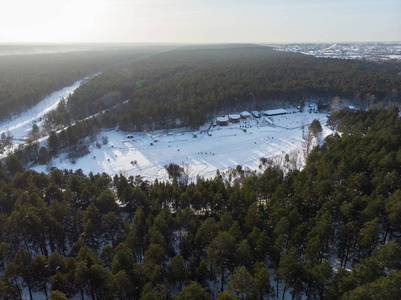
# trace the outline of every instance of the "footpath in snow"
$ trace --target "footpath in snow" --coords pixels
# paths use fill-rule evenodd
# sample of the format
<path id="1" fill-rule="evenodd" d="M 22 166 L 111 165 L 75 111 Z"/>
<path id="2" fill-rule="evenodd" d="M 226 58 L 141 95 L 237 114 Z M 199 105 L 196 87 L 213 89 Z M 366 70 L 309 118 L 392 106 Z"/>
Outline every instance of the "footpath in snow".
<path id="1" fill-rule="evenodd" d="M 305 149 L 303 135 L 312 121 L 317 118 L 323 126 L 322 138 L 330 134 L 331 130 L 324 126 L 327 120 L 326 114 L 302 112 L 293 113 L 292 109 L 289 114 L 271 117 L 249 118 L 238 123 L 231 123 L 227 126 L 214 126 L 206 133 L 207 126 L 196 132 L 191 132 L 178 129 L 167 132 L 160 131 L 149 133 L 140 132 L 102 131 L 99 136 L 99 145 L 103 136 L 107 137 L 108 145 L 102 145 L 100 149 L 92 145 L 89 154 L 77 160 L 74 165 L 64 154 L 55 159 L 47 166 L 35 166 L 34 170 L 47 172 L 48 168 L 54 166 L 61 169 L 81 169 L 86 173 L 92 172 L 97 173 L 105 172 L 112 176 L 119 174 L 126 176 L 134 176 L 139 175 L 148 181 L 161 180 L 168 180 L 168 174 L 163 166 L 173 163 L 185 166 L 192 180 L 199 176 L 210 178 L 214 176 L 217 170 L 223 172 L 238 165 L 254 170 L 259 170 L 260 158 L 264 157 L 272 160 L 277 164 L 284 164 L 284 155 L 288 154 L 298 168 L 302 167 L 305 161 L 304 154 Z"/>

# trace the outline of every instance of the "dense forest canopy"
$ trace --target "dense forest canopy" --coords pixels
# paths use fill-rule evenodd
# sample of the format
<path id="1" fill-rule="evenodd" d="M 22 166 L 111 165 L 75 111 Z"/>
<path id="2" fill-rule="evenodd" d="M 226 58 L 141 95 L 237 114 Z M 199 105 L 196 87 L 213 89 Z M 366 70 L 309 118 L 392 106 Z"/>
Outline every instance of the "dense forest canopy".
<path id="1" fill-rule="evenodd" d="M 401 85 L 400 64 L 395 62 L 373 62 L 358 60 L 319 58 L 293 53 L 275 51 L 268 47 L 253 45 L 223 45 L 205 46 L 184 46 L 140 60 L 110 69 L 85 83 L 69 98 L 66 106 L 57 117 L 52 116 L 52 122 L 60 122 L 64 119 L 82 119 L 105 109 L 110 109 L 105 115 L 105 125 L 114 126 L 118 124 L 122 130 L 142 130 L 148 128 L 167 128 L 177 126 L 198 127 L 218 114 L 249 109 L 247 110 L 298 104 L 306 100 L 319 101 L 328 104 L 333 97 L 345 98 L 361 107 L 368 107 L 373 104 L 382 103 L 399 103 L 400 99 L 399 89 Z M 128 99 L 129 103 L 115 106 Z"/>
<path id="2" fill-rule="evenodd" d="M 397 108 L 361 110 L 344 109 L 332 114 L 327 122 L 336 133 L 327 137 L 322 145 L 312 150 L 302 171 L 293 170 L 285 174 L 279 167 L 271 166 L 258 173 L 245 171 L 240 165 L 226 174 L 217 173 L 213 179 L 199 178 L 192 184 L 173 175 L 171 182 L 148 182 L 139 177 L 110 176 L 106 174 L 87 174 L 53 168 L 46 174 L 23 169 L 30 162 L 45 163 L 61 151 L 67 151 L 70 159 L 87 151 L 82 140 L 95 138 L 101 128 L 118 126 L 124 130 L 139 130 L 178 126 L 198 127 L 216 115 L 229 112 L 298 104 L 305 100 L 327 103 L 333 98 L 348 99 L 362 107 L 382 103 L 386 105 L 400 102 L 400 63 L 326 59 L 274 51 L 270 48 L 254 45 L 181 46 L 147 57 L 151 48 L 112 52 L 83 52 L 28 56 L 22 56 L 9 66 L 0 56 L 0 63 L 7 71 L 0 74 L 6 97 L 0 96 L 0 105 L 11 108 L 2 118 L 16 111 L 9 101 L 28 108 L 43 95 L 110 64 L 120 63 L 86 82 L 54 111 L 47 115 L 44 125 L 48 134 L 47 149 L 34 142 L 8 156 L 0 167 L 0 299 L 20 299 L 23 292 L 33 298 L 34 291 L 52 299 L 86 298 L 99 299 L 192 299 L 258 299 L 307 296 L 312 299 L 401 299 L 401 218 L 401 119 Z M 23 75 L 24 63 L 31 70 Z M 315 124 L 315 131 L 321 130 L 320 124 Z"/>
<path id="3" fill-rule="evenodd" d="M 9 118 L 16 113 L 20 113 L 36 104 L 45 97 L 55 91 L 72 84 L 76 81 L 82 79 L 87 76 L 93 75 L 118 63 L 124 63 L 157 52 L 170 48 L 172 47 L 168 45 L 127 45 L 105 45 L 70 46 L 66 45 L 65 48 L 71 51 L 63 52 L 63 47 L 49 46 L 44 45 L 40 47 L 45 53 L 31 54 L 27 54 L 35 49 L 30 50 L 28 45 L 12 46 L 6 47 L 2 44 L 1 49 L 12 54 L 22 48 L 22 54 L 16 55 L 8 55 L 0 56 L 0 121 Z M 47 51 L 54 52 L 52 53 L 46 53 Z"/>
<path id="4" fill-rule="evenodd" d="M 48 299 L 68 299 L 72 297 L 99 299 L 207 299 L 252 299 L 281 298 L 288 292 L 294 300 L 304 295 L 312 299 L 401 299 L 401 289 L 401 119 L 396 108 L 363 111 L 343 110 L 330 116 L 329 125 L 339 132 L 327 137 L 322 145 L 311 151 L 305 169 L 284 174 L 278 167 L 269 167 L 259 174 L 246 172 L 239 165 L 231 174 L 231 180 L 219 173 L 212 179 L 199 178 L 191 184 L 174 179 L 170 182 L 147 182 L 138 177 L 126 178 L 122 175 L 111 178 L 106 174 L 88 174 L 53 168 L 46 174 L 23 169 L 15 157 L 9 157 L 0 169 L 0 298 L 5 299 L 19 299 L 23 288 L 30 296 L 34 292 L 50 295 Z"/>

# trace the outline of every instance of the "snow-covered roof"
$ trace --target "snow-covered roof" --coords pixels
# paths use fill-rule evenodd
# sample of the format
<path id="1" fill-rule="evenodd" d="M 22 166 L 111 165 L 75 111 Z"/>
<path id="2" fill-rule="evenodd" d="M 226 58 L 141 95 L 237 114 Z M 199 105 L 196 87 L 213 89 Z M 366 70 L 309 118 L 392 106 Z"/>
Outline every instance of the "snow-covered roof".
<path id="1" fill-rule="evenodd" d="M 267 110 L 263 112 L 266 115 L 274 115 L 283 114 L 287 114 L 287 111 L 283 109 L 276 109 L 274 110 Z"/>
<path id="2" fill-rule="evenodd" d="M 246 111 L 244 111 L 239 114 L 242 116 L 250 116 L 250 113 Z"/>
<path id="3" fill-rule="evenodd" d="M 222 117 L 217 117 L 217 119 L 215 119 L 219 122 L 228 122 L 228 117 L 226 116 Z"/>
<path id="4" fill-rule="evenodd" d="M 196 180 L 197 175 L 207 178 L 214 178 L 217 168 L 222 172 L 236 165 L 241 165 L 252 170 L 258 170 L 259 159 L 250 160 L 249 157 L 275 157 L 283 152 L 288 153 L 302 149 L 302 131 L 298 124 L 310 124 L 316 117 L 324 127 L 322 138 L 331 133 L 330 129 L 324 126 L 327 118 L 325 113 L 310 114 L 306 112 L 288 115 L 284 118 L 275 118 L 274 123 L 277 127 L 270 126 L 254 119 L 250 119 L 249 124 L 253 127 L 248 129 L 246 134 L 239 131 L 239 124 L 226 127 L 221 126 L 209 128 L 210 137 L 207 135 L 200 139 L 198 131 L 198 139 L 193 138 L 194 130 L 188 132 L 186 128 L 172 129 L 168 131 L 174 135 L 166 134 L 164 130 L 155 130 L 150 136 L 143 132 L 128 132 L 136 137 L 135 141 L 124 139 L 128 133 L 114 130 L 100 133 L 109 138 L 109 143 L 98 149 L 94 143 L 88 148 L 92 151 L 72 164 L 67 157 L 67 153 L 62 153 L 59 158 L 50 162 L 50 166 L 56 166 L 61 169 L 75 170 L 82 169 L 86 175 L 88 172 L 99 173 L 105 172 L 113 176 L 121 173 L 127 176 L 134 176 L 139 175 L 153 183 L 154 179 L 169 181 L 167 172 L 159 172 L 161 166 L 174 162 L 179 163 L 184 161 L 190 164 L 192 172 L 189 180 Z M 46 172 L 47 165 L 38 165 L 32 168 L 39 172 Z M 304 156 L 300 154 L 297 166 L 302 167 L 305 160 Z M 274 147 L 268 147 L 267 137 L 274 140 Z M 199 130 L 207 130 L 211 125 L 207 123 L 201 126 Z M 287 127 L 292 130 L 283 131 L 282 127 Z M 133 166 L 131 162 L 136 160 L 137 164 Z M 211 156 L 210 152 L 216 154 Z M 228 120 L 227 116 L 223 120 Z M 150 148 L 150 143 L 154 144 Z M 155 143 L 156 138 L 159 142 Z"/>
<path id="5" fill-rule="evenodd" d="M 240 115 L 236 114 L 230 114 L 229 117 L 231 119 L 240 119 Z"/>

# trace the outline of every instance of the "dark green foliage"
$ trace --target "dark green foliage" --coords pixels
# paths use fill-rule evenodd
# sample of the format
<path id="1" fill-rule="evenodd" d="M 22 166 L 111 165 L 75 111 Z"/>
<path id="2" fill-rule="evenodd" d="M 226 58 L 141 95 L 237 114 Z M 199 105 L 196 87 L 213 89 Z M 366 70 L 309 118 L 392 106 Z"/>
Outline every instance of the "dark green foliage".
<path id="1" fill-rule="evenodd" d="M 228 289 L 233 292 L 243 300 L 246 294 L 247 294 L 251 291 L 253 284 L 253 277 L 248 271 L 245 266 L 240 267 L 235 274 L 229 276 L 229 282 Z"/>
<path id="2" fill-rule="evenodd" d="M 227 232 L 221 232 L 211 243 L 208 248 L 208 258 L 211 263 L 211 268 L 216 268 L 218 273 L 221 275 L 221 292 L 224 292 L 225 276 L 226 270 L 234 265 L 235 253 L 235 241 L 234 237 Z"/>
<path id="3" fill-rule="evenodd" d="M 24 170 L 23 164 L 22 163 L 18 157 L 14 155 L 9 155 L 5 161 L 7 170 L 9 174 L 13 176 L 14 175 L 18 172 L 23 172 Z"/>
<path id="4" fill-rule="evenodd" d="M 401 271 L 398 270 L 393 273 L 385 277 L 381 277 L 374 281 L 358 287 L 352 291 L 347 293 L 343 297 L 343 299 L 350 299 L 348 300 L 357 299 L 368 299 L 366 300 L 375 299 L 399 299 L 401 296 Z"/>
<path id="5" fill-rule="evenodd" d="M 47 117 L 51 124 L 66 124 L 69 115 L 75 120 L 80 120 L 107 108 L 111 109 L 99 117 L 102 127 L 114 127 L 117 121 L 120 129 L 128 131 L 158 128 L 168 128 L 177 126 L 198 127 L 217 114 L 228 110 L 261 109 L 278 99 L 297 106 L 306 99 L 319 99 L 320 107 L 336 96 L 351 99 L 364 108 L 380 100 L 383 105 L 400 101 L 399 88 L 401 81 L 398 75 L 400 67 L 399 63 L 377 63 L 364 61 L 317 58 L 293 53 L 273 51 L 269 46 L 245 45 L 229 45 L 219 48 L 213 46 L 199 47 L 183 47 L 112 68 L 89 80 L 81 86 L 68 99 L 67 105 Z M 120 104 L 129 97 L 130 103 Z"/>
<path id="6" fill-rule="evenodd" d="M 89 153 L 88 146 L 89 143 L 95 141 L 100 129 L 100 125 L 96 118 L 92 118 L 77 122 L 73 125 L 71 125 L 57 133 L 54 131 L 50 132 L 47 144 L 48 151 L 43 147 L 39 150 L 38 159 L 39 164 L 46 163 L 50 158 L 50 156 L 57 156 L 57 155 L 61 149 L 68 150 L 68 157 L 73 163 L 78 158 L 86 155 Z M 28 160 L 28 162 L 36 161 L 36 158 Z M 21 151 L 26 152 L 26 149 Z"/>
<path id="7" fill-rule="evenodd" d="M 3 72 L 0 75 L 0 86 L 2 87 L 0 91 L 0 120 L 6 119 L 13 115 L 33 106 L 45 97 L 55 91 L 70 85 L 86 76 L 93 75 L 98 72 L 115 64 L 139 58 L 144 55 L 163 50 L 169 47 L 168 45 L 156 46 L 142 45 L 136 45 L 122 46 L 118 49 L 104 45 L 87 47 L 83 50 L 80 46 L 74 47 L 73 51 L 65 52 L 65 48 L 59 53 L 53 53 L 30 55 L 12 55 L 0 57 L 0 68 Z M 50 51 L 54 51 L 53 46 L 42 46 Z M 20 48 L 25 46 L 18 45 Z"/>
<path id="8" fill-rule="evenodd" d="M 179 300 L 205 300 L 208 298 L 208 294 L 205 290 L 199 283 L 195 282 L 191 282 L 177 295 L 176 299 Z"/>
<path id="9" fill-rule="evenodd" d="M 68 300 L 68 299 L 64 293 L 57 290 L 55 290 L 49 295 L 48 299 L 51 300 Z"/>
<path id="10" fill-rule="evenodd" d="M 217 294 L 217 300 L 235 300 L 238 298 L 236 297 L 231 293 L 227 291 L 223 291 L 225 292 L 221 292 Z"/>
<path id="11" fill-rule="evenodd" d="M 39 164 L 46 164 L 48 163 L 50 159 L 50 155 L 48 151 L 45 147 L 41 147 L 39 151 L 39 155 L 38 160 Z"/>
<path id="12" fill-rule="evenodd" d="M 262 298 L 266 295 L 270 295 L 273 291 L 270 285 L 270 275 L 268 270 L 264 264 L 263 262 L 258 262 L 254 264 L 253 269 L 253 275 L 254 279 L 253 283 L 252 292 L 260 299 L 264 299 Z"/>
<path id="13" fill-rule="evenodd" d="M 51 132 L 50 133 L 47 141 L 47 145 L 49 149 L 50 154 L 55 155 L 60 147 L 61 147 L 58 138 L 57 134 L 53 131 Z"/>
<path id="14" fill-rule="evenodd" d="M 168 269 L 169 269 L 169 277 L 170 279 L 173 283 L 177 281 L 179 282 L 179 289 L 181 292 L 182 288 L 182 282 L 187 279 L 188 275 L 188 271 L 185 266 L 185 262 L 181 255 L 176 255 L 175 257 L 171 259 L 170 265 Z"/>
<path id="15" fill-rule="evenodd" d="M 151 183 L 138 178 L 115 176 L 113 180 L 106 174 L 83 174 L 82 169 L 75 172 L 52 169 L 49 175 L 28 170 L 16 173 L 13 177 L 0 170 L 0 296 L 5 299 L 19 299 L 23 290 L 55 297 L 105 299 L 164 299 L 175 296 L 179 299 L 204 299 L 209 293 L 212 298 L 231 299 L 235 295 L 223 290 L 228 288 L 240 298 L 261 299 L 274 296 L 308 297 L 312 299 L 374 299 L 375 295 L 384 299 L 399 299 L 401 260 L 400 252 L 401 197 L 401 120 L 396 109 L 353 112 L 341 111 L 329 119 L 342 133 L 327 137 L 324 144 L 312 150 L 304 170 L 285 174 L 279 168 L 268 168 L 261 174 L 246 174 L 238 171 L 232 186 L 219 174 L 213 179 L 200 179 L 188 184 L 155 181 Z M 270 284 L 271 275 L 275 281 L 274 288 Z M 343 124 L 354 124 L 352 129 Z"/>

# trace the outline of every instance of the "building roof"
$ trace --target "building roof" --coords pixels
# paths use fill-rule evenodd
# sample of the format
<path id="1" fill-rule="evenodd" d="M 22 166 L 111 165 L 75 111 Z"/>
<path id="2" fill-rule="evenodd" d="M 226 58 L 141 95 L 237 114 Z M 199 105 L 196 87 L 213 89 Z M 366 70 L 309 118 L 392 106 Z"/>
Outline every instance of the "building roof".
<path id="1" fill-rule="evenodd" d="M 231 119 L 240 119 L 240 115 L 236 114 L 230 114 L 229 117 Z"/>
<path id="2" fill-rule="evenodd" d="M 244 111 L 239 114 L 242 116 L 250 116 L 250 113 L 246 111 Z"/>
<path id="3" fill-rule="evenodd" d="M 274 110 L 268 110 L 264 111 L 264 114 L 269 115 L 285 114 L 287 114 L 287 111 L 283 109 L 276 109 Z"/>
<path id="4" fill-rule="evenodd" d="M 226 116 L 222 117 L 218 117 L 215 119 L 219 122 L 228 122 L 228 117 Z"/>

